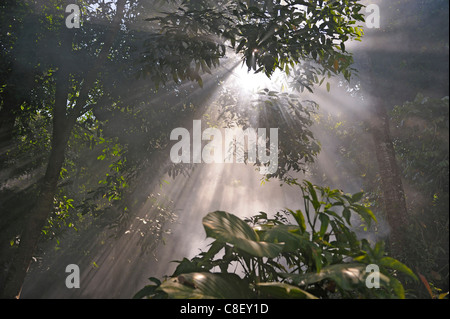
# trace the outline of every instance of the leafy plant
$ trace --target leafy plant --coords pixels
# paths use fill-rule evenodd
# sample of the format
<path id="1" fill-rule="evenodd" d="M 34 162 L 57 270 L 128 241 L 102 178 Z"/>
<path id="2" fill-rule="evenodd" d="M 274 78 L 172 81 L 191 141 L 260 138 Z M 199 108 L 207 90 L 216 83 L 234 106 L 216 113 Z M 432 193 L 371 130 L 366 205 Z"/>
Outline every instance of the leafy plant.
<path id="1" fill-rule="evenodd" d="M 416 275 L 405 265 L 386 255 L 383 242 L 372 245 L 366 240 L 359 241 L 353 227 L 376 222 L 376 218 L 369 208 L 360 203 L 364 193 L 352 195 L 345 194 L 340 191 L 316 186 L 306 181 L 301 184 L 292 181 L 292 185 L 300 188 L 304 205 L 303 210 L 288 210 L 277 213 L 272 219 L 265 213 L 261 213 L 245 221 L 229 213 L 218 211 L 207 215 L 202 221 L 207 235 L 215 240 L 210 246 L 209 250 L 190 260 L 184 258 L 168 281 L 162 282 L 152 279 L 156 285 L 150 285 L 137 294 L 134 298 L 217 298 L 221 299 L 236 298 L 271 298 L 294 299 L 339 298 L 405 298 L 404 289 L 397 274 L 401 273 L 417 280 Z M 371 273 L 367 271 L 367 265 L 377 265 L 380 270 L 380 289 L 369 289 L 365 283 Z"/>

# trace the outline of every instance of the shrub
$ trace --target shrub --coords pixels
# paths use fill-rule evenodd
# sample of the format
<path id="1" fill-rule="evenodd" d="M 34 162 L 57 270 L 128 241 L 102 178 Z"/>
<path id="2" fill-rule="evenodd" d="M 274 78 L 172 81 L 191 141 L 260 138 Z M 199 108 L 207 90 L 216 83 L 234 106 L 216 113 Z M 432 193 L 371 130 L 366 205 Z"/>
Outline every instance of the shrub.
<path id="1" fill-rule="evenodd" d="M 151 277 L 153 284 L 146 287 L 137 294 L 134 298 L 207 299 L 269 299 L 390 298 L 405 298 L 405 292 L 398 275 L 402 274 L 417 279 L 414 273 L 405 265 L 386 255 L 383 242 L 370 244 L 367 240 L 358 240 L 355 230 L 359 227 L 366 228 L 377 219 L 368 207 L 360 203 L 364 194 L 347 195 L 340 191 L 316 186 L 306 181 L 301 184 L 294 181 L 292 185 L 300 188 L 302 200 L 304 204 L 303 210 L 288 210 L 277 213 L 272 219 L 265 213 L 261 213 L 249 219 L 243 220 L 234 215 L 219 211 L 209 214 L 202 220 L 207 236 L 214 240 L 209 249 L 191 260 L 185 259 L 180 262 L 174 274 L 164 282 Z M 379 288 L 373 290 L 369 284 L 374 274 L 368 270 L 368 265 L 375 265 L 378 270 Z"/>

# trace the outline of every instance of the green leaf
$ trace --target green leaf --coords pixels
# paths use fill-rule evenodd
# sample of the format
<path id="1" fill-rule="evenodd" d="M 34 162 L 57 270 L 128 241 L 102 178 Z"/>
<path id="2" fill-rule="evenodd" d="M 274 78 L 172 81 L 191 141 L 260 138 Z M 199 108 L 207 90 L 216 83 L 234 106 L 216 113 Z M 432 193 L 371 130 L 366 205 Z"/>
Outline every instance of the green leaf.
<path id="1" fill-rule="evenodd" d="M 242 220 L 236 216 L 222 211 L 218 211 L 213 213 L 208 214 L 203 220 L 203 224 L 207 234 L 209 237 L 226 242 L 230 242 L 236 238 L 244 238 L 249 240 L 258 241 L 258 236 L 256 232 L 246 223 Z"/>
<path id="2" fill-rule="evenodd" d="M 442 300 L 446 299 L 449 295 L 448 291 L 447 293 L 443 293 L 439 295 L 438 299 L 441 300 Z"/>
<path id="3" fill-rule="evenodd" d="M 321 206 L 321 204 L 318 199 L 317 193 L 312 183 L 308 181 L 305 181 L 306 184 L 308 188 L 309 192 L 311 196 L 312 197 L 311 202 L 316 212 L 318 212 Z"/>
<path id="4" fill-rule="evenodd" d="M 168 294 L 170 299 L 248 299 L 252 297 L 249 287 L 245 283 L 241 278 L 233 274 L 222 274 L 200 273 L 193 273 L 189 274 L 184 274 L 169 280 L 163 283 L 160 288 L 163 291 Z"/>
<path id="5" fill-rule="evenodd" d="M 301 210 L 297 210 L 296 212 L 291 211 L 293 210 L 288 210 L 289 213 L 293 216 L 300 227 L 300 228 L 303 234 L 304 233 L 306 232 L 306 221 L 303 213 Z"/>
<path id="6" fill-rule="evenodd" d="M 360 205 L 353 205 L 352 207 L 355 212 L 359 215 L 360 215 L 363 220 L 370 226 L 373 220 L 376 224 L 378 222 L 376 217 L 372 211 L 372 210 L 367 207 Z"/>
<path id="7" fill-rule="evenodd" d="M 405 299 L 405 291 L 403 286 L 400 281 L 395 278 L 390 277 L 390 285 L 396 295 L 401 299 Z"/>
<path id="8" fill-rule="evenodd" d="M 154 277 L 152 277 L 148 279 L 153 282 L 158 286 L 160 286 L 162 283 L 160 280 Z"/>
<path id="9" fill-rule="evenodd" d="M 306 286 L 319 283 L 325 280 L 331 280 L 335 282 L 337 286 L 346 291 L 351 291 L 358 287 L 365 287 L 365 283 L 367 275 L 366 269 L 367 265 L 357 264 L 338 264 L 323 268 L 319 273 L 310 273 L 302 275 L 294 274 L 281 274 L 279 275 L 285 278 L 289 278 L 296 284 L 302 286 Z M 385 285 L 389 285 L 391 279 L 380 273 L 380 281 Z"/>
<path id="10" fill-rule="evenodd" d="M 305 242 L 309 243 L 308 239 L 303 238 L 300 234 L 300 229 L 295 226 L 282 225 L 278 225 L 265 232 L 263 239 L 268 242 L 273 243 L 284 243 L 283 252 L 293 252 L 299 249 L 304 246 Z"/>
<path id="11" fill-rule="evenodd" d="M 372 252 L 376 260 L 382 259 L 385 253 L 385 245 L 384 241 L 383 241 L 376 243 L 375 247 Z"/>
<path id="12" fill-rule="evenodd" d="M 349 225 L 351 225 L 351 212 L 347 207 L 345 208 L 344 208 L 343 212 L 343 216 Z"/>
<path id="13" fill-rule="evenodd" d="M 359 192 L 361 193 L 358 193 L 352 196 L 352 202 L 355 203 L 360 202 L 362 200 L 365 193 L 363 192 Z"/>
<path id="14" fill-rule="evenodd" d="M 247 41 L 248 40 L 245 39 L 241 40 L 241 41 L 239 45 L 236 49 L 236 52 L 239 53 L 247 43 Z"/>
<path id="15" fill-rule="evenodd" d="M 148 296 L 150 296 L 154 294 L 156 289 L 159 288 L 156 286 L 147 286 L 144 288 L 136 294 L 133 298 L 134 299 L 142 299 Z"/>
<path id="16" fill-rule="evenodd" d="M 261 292 L 268 295 L 273 298 L 280 299 L 319 299 L 311 294 L 295 286 L 283 283 L 257 283 L 257 289 Z"/>
<path id="17" fill-rule="evenodd" d="M 319 218 L 321 222 L 320 237 L 324 237 L 325 233 L 326 233 L 330 223 L 330 218 L 325 214 L 321 214 L 320 213 Z"/>
<path id="18" fill-rule="evenodd" d="M 218 241 L 214 241 L 211 245 L 210 249 L 206 253 L 203 258 L 205 259 L 203 260 L 209 260 L 215 257 L 221 250 L 225 248 L 226 244 L 222 242 Z"/>
<path id="19" fill-rule="evenodd" d="M 196 263 L 191 261 L 186 258 L 184 258 L 180 263 L 179 261 L 179 265 L 176 270 L 173 276 L 178 276 L 182 274 L 201 272 L 205 270 L 202 267 Z"/>
<path id="20" fill-rule="evenodd" d="M 413 278 L 414 280 L 419 281 L 418 277 L 417 277 L 411 269 L 399 261 L 391 257 L 384 257 L 379 261 L 380 265 L 379 266 L 385 267 L 394 270 L 396 270 L 405 274 Z"/>
<path id="21" fill-rule="evenodd" d="M 203 88 L 204 87 L 203 80 L 199 75 L 196 79 L 200 87 Z"/>
<path id="22" fill-rule="evenodd" d="M 242 220 L 234 215 L 224 212 L 215 212 L 207 215 L 203 220 L 203 224 L 207 234 L 207 236 L 218 240 L 222 242 L 227 242 L 255 257 L 262 257 L 275 258 L 283 251 L 283 245 L 259 241 L 259 237 L 255 231 L 246 223 Z"/>

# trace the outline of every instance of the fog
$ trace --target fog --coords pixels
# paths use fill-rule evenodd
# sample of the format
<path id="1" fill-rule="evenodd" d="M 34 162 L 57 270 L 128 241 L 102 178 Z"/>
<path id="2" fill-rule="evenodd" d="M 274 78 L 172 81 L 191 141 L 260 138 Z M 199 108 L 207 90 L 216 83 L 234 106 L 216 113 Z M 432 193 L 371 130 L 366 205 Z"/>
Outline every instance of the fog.
<path id="1" fill-rule="evenodd" d="M 375 116 L 374 106 L 382 100 L 387 102 L 383 107 L 387 113 L 409 101 L 414 101 L 419 93 L 431 98 L 441 99 L 448 95 L 448 40 L 441 37 L 449 32 L 440 15 L 433 26 L 433 16 L 439 8 L 427 7 L 428 1 L 414 0 L 409 7 L 401 1 L 366 1 L 362 4 L 378 4 L 381 9 L 381 29 L 366 29 L 362 42 L 353 41 L 347 45 L 347 50 L 353 54 L 355 71 L 349 83 L 341 75 L 328 79 L 331 90 L 327 90 L 326 84 L 314 87 L 314 92 L 293 92 L 289 87 L 289 77 L 279 70 L 269 79 L 264 73 L 254 74 L 230 48 L 218 67 L 211 67 L 211 74 L 203 75 L 202 83 L 179 79 L 160 84 L 160 91 L 155 93 L 153 78 L 146 88 L 127 87 L 129 96 L 118 92 L 118 100 L 149 98 L 136 108 L 135 119 L 143 116 L 143 122 L 158 125 L 169 132 L 181 126 L 192 131 L 192 120 L 202 120 L 203 128 L 212 127 L 224 129 L 229 122 L 242 126 L 238 119 L 224 117 L 224 110 L 231 106 L 247 116 L 251 126 L 257 127 L 259 121 L 267 120 L 262 109 L 254 106 L 261 90 L 266 89 L 299 95 L 305 106 L 312 101 L 319 106 L 310 116 L 314 123 L 311 129 L 321 148 L 314 162 L 306 163 L 302 171 L 289 173 L 299 180 L 308 180 L 315 184 L 341 190 L 348 195 L 369 190 L 368 200 L 378 205 L 373 209 L 379 223 L 365 232 L 358 232 L 360 239 L 365 238 L 373 242 L 390 239 L 391 230 L 380 200 L 383 196 L 372 128 Z M 201 220 L 210 212 L 225 211 L 242 218 L 251 217 L 263 211 L 271 216 L 286 209 L 302 209 L 303 203 L 299 187 L 291 186 L 276 178 L 265 180 L 258 167 L 251 164 L 193 164 L 175 176 L 166 171 L 172 164 L 169 148 L 145 158 L 145 151 L 138 148 L 145 143 L 145 135 L 133 134 L 131 127 L 126 138 L 138 145 L 129 152 L 154 164 L 137 168 L 130 202 L 142 202 L 122 216 L 113 208 L 100 217 L 93 214 L 83 215 L 80 230 L 66 229 L 54 239 L 41 240 L 22 288 L 21 299 L 129 299 L 148 284 L 150 277 L 161 278 L 172 275 L 179 260 L 190 259 L 207 250 L 212 240 L 206 236 Z M 34 158 L 18 162 L 1 170 L 2 182 L 0 190 L 28 189 L 38 183 L 38 177 L 43 175 L 43 165 L 19 178 L 7 178 L 15 168 L 28 165 L 38 159 Z M 426 205 L 427 201 L 411 180 L 402 176 L 410 213 L 415 216 L 414 206 Z M 66 267 L 72 264 L 79 265 L 81 289 L 67 289 L 66 284 Z M 108 132 L 123 132 L 127 124 L 111 111 L 106 125 Z M 93 176 L 83 177 L 86 184 L 108 169 L 98 160 L 90 163 Z M 180 116 L 180 111 L 173 111 L 174 122 L 163 113 L 165 105 L 169 107 L 182 106 L 186 116 Z M 284 120 L 277 123 L 280 128 L 291 126 L 290 114 L 281 109 Z M 436 262 L 439 267 L 448 286 L 448 261 L 445 267 Z M 157 141 L 157 148 L 169 139 L 165 136 Z M 101 148 L 93 148 L 82 152 L 96 152 L 101 155 Z M 88 115 L 99 121 L 102 113 Z M 142 21 L 142 33 L 150 32 Z M 420 26 L 429 22 L 426 31 Z M 115 79 L 115 74 L 111 72 L 111 84 Z M 448 10 L 448 4 L 442 4 L 443 9 Z M 152 114 L 148 106 L 156 108 Z M 140 10 L 137 6 L 130 15 Z M 189 113 L 191 104 L 195 110 Z M 98 10 L 94 5 L 89 10 Z M 116 224 L 119 214 L 122 219 Z"/>

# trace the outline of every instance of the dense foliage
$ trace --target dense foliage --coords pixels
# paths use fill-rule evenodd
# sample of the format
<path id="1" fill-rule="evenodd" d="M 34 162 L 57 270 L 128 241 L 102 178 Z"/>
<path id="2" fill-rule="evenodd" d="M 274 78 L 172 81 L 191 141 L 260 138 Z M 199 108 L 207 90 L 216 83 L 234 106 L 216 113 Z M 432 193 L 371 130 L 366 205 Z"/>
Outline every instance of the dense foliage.
<path id="1" fill-rule="evenodd" d="M 408 297 L 430 298 L 438 298 L 448 290 L 448 164 L 448 98 L 438 99 L 430 98 L 419 94 L 414 100 L 395 107 L 390 114 L 392 125 L 392 133 L 398 161 L 404 177 L 409 215 L 411 220 L 408 232 L 404 261 L 421 277 L 421 282 L 408 285 Z M 382 193 L 375 155 L 370 143 L 370 133 L 363 121 L 357 116 L 350 114 L 331 115 L 326 112 L 320 112 L 315 119 L 319 132 L 317 138 L 331 147 L 327 147 L 327 151 L 338 154 L 332 165 L 340 169 L 327 174 L 318 164 L 312 166 L 312 174 L 322 183 L 329 185 L 340 185 L 343 179 L 347 185 L 361 185 L 365 191 L 365 200 L 370 203 L 380 222 L 371 226 L 371 233 L 383 238 L 388 230 L 384 221 L 385 217 L 382 211 Z M 332 136 L 331 140 L 326 136 Z"/>
<path id="2" fill-rule="evenodd" d="M 360 202 L 364 194 L 345 195 L 342 191 L 315 186 L 308 181 L 301 184 L 291 183 L 293 187 L 298 187 L 305 207 L 300 210 L 289 210 L 275 214 L 275 218 L 269 218 L 265 212 L 244 221 L 234 215 L 224 212 L 215 212 L 208 215 L 203 219 L 203 224 L 208 237 L 214 239 L 209 250 L 190 260 L 184 259 L 170 278 L 164 282 L 152 277 L 153 285 L 148 286 L 138 293 L 134 298 L 220 298 L 278 298 L 285 299 L 348 298 L 405 298 L 405 291 L 399 279 L 402 274 L 413 280 L 419 280 L 409 268 L 398 261 L 386 255 L 383 242 L 371 243 L 366 240 L 358 240 L 355 229 L 361 227 L 366 227 L 377 220 L 369 208 Z M 367 283 L 371 272 L 365 271 L 370 264 L 378 265 L 380 269 L 380 288 L 371 290 Z"/>

